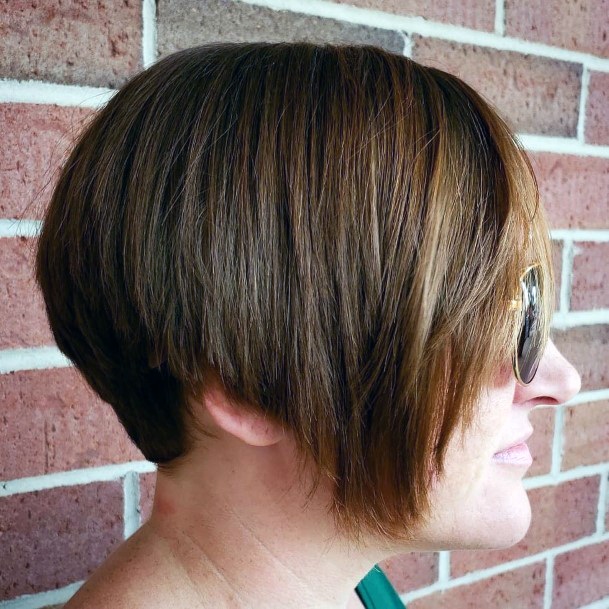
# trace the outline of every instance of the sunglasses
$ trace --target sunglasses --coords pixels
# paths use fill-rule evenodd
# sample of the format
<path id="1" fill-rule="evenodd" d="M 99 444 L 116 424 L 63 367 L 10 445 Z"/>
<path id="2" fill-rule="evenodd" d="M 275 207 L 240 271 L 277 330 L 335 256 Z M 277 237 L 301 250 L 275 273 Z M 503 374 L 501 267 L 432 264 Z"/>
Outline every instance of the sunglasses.
<path id="1" fill-rule="evenodd" d="M 520 279 L 521 298 L 511 301 L 511 308 L 516 310 L 521 309 L 522 315 L 522 325 L 513 358 L 513 367 L 516 378 L 520 384 L 527 385 L 531 383 L 536 373 L 545 348 L 545 342 L 541 320 L 542 309 L 540 284 L 541 280 L 541 271 L 539 263 L 527 268 Z"/>

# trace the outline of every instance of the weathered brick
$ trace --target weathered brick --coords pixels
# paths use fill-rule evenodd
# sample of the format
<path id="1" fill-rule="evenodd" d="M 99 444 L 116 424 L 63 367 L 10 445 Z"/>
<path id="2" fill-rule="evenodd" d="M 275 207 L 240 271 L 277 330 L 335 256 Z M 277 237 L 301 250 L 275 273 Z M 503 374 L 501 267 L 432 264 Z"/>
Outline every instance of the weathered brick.
<path id="1" fill-rule="evenodd" d="M 609 388 L 609 325 L 597 325 L 595 326 L 584 326 L 563 330 L 553 330 L 551 334 L 557 347 L 579 372 L 582 380 L 582 391 Z"/>
<path id="2" fill-rule="evenodd" d="M 581 465 L 587 465 L 605 462 L 609 462 L 609 401 L 600 401 L 584 404 L 580 404 L 565 408 L 563 444 L 562 469 L 566 470 Z"/>
<path id="3" fill-rule="evenodd" d="M 0 375 L 0 402 L 3 406 L 0 421 L 0 481 L 80 468 L 137 460 L 144 458 L 131 442 L 110 406 L 96 397 L 74 368 L 23 371 Z"/>
<path id="4" fill-rule="evenodd" d="M 122 482 L 116 481 L 50 489 L 0 498 L 0 600 L 58 588 L 86 578 L 123 539 L 123 499 Z"/>
<path id="5" fill-rule="evenodd" d="M 540 562 L 500 574 L 472 584 L 459 586 L 442 592 L 437 592 L 427 596 L 408 602 L 408 609 L 478 609 L 485 607 L 496 609 L 541 609 L 545 606 L 543 601 L 545 585 L 545 563 Z"/>
<path id="6" fill-rule="evenodd" d="M 609 2 L 605 0 L 567 2 L 563 0 L 529 0 L 522 2 L 515 0 L 505 0 L 505 31 L 507 35 L 578 51 L 587 52 L 609 58 L 609 22 L 607 18 L 609 11 Z"/>
<path id="7" fill-rule="evenodd" d="M 152 473 L 141 474 L 139 477 L 140 485 L 140 503 L 139 507 L 140 513 L 140 521 L 142 524 L 148 520 L 151 514 L 153 505 L 156 482 L 156 472 Z"/>
<path id="8" fill-rule="evenodd" d="M 552 609 L 571 609 L 584 606 L 594 601 L 602 599 L 609 595 L 609 542 L 605 542 L 588 546 L 556 556 L 554 566 L 554 579 Z"/>
<path id="9" fill-rule="evenodd" d="M 584 127 L 585 136 L 584 134 L 585 141 L 594 144 L 606 145 L 609 144 L 609 73 L 595 72 L 591 70 L 590 75 Z"/>
<path id="10" fill-rule="evenodd" d="M 494 31 L 495 3 L 491 0 L 450 0 L 442 2 L 427 2 L 420 0 L 333 0 L 338 3 L 350 5 L 382 11 L 395 14 L 413 16 L 420 16 L 430 20 L 488 31 Z"/>
<path id="11" fill-rule="evenodd" d="M 574 310 L 587 310 L 599 308 L 609 308 L 609 243 L 601 243 L 582 242 L 574 244 L 575 257 L 574 255 L 570 308 Z"/>
<path id="12" fill-rule="evenodd" d="M 592 534 L 596 531 L 596 520 L 600 481 L 599 475 L 562 483 L 557 486 L 543 487 L 527 491 L 531 503 L 532 519 L 530 528 L 523 540 L 512 547 L 500 550 L 468 551 L 451 551 L 451 575 L 456 576 L 538 553 L 548 549 L 568 543 Z"/>
<path id="13" fill-rule="evenodd" d="M 533 458 L 533 463 L 526 475 L 529 477 L 537 476 L 549 473 L 552 465 L 552 449 L 556 412 L 555 407 L 538 407 L 530 413 L 529 419 L 534 429 L 534 433 L 528 441 L 529 448 Z"/>
<path id="14" fill-rule="evenodd" d="M 430 65 L 458 76 L 494 105 L 513 130 L 519 132 L 561 136 L 576 136 L 582 71 L 581 65 L 537 56 L 423 37 L 416 34 L 413 38 L 413 59 L 426 65 Z"/>
<path id="15" fill-rule="evenodd" d="M 2 145 L 0 149 L 0 218 L 17 218 L 40 219 L 50 197 L 57 175 L 57 171 L 77 135 L 90 117 L 94 114 L 93 110 L 74 107 L 61 107 L 53 105 L 21 104 L 0 104 L 0 123 L 2 127 Z"/>
<path id="16" fill-rule="evenodd" d="M 567 155 L 543 152 L 544 153 L 528 153 L 539 184 L 540 198 L 548 213 L 550 224 L 553 229 L 566 228 L 577 228 L 592 229 L 609 227 L 609 159 L 598 158 L 586 156 Z"/>
<path id="17" fill-rule="evenodd" d="M 390 558 L 380 563 L 380 566 L 399 594 L 419 588 L 430 585 L 436 581 L 438 576 L 438 557 L 437 553 L 405 553 Z"/>
<path id="18" fill-rule="evenodd" d="M 21 237 L 19 238 L 0 238 L 0 316 L 2 320 L 0 327 L 0 348 L 22 347 L 53 344 L 53 338 L 48 323 L 41 293 L 37 288 L 33 275 L 33 254 L 34 240 Z"/>
<path id="19" fill-rule="evenodd" d="M 264 7 L 256 6 L 230 0 L 159 0 L 157 7 L 158 39 L 159 52 L 162 56 L 183 48 L 220 40 L 225 42 L 288 41 L 304 40 L 321 43 L 331 42 L 338 43 L 375 44 L 393 52 L 402 53 L 405 44 L 402 36 L 396 32 L 286 11 L 277 11 Z"/>
<path id="20" fill-rule="evenodd" d="M 0 76 L 18 79 L 31 79 L 64 83 L 75 83 L 117 88 L 141 68 L 141 29 L 141 2 L 137 0 L 123 0 L 119 2 L 89 2 L 85 0 L 48 0 L 44 2 L 33 2 L 25 0 L 14 0 L 0 3 L 0 53 L 3 58 L 0 70 Z"/>

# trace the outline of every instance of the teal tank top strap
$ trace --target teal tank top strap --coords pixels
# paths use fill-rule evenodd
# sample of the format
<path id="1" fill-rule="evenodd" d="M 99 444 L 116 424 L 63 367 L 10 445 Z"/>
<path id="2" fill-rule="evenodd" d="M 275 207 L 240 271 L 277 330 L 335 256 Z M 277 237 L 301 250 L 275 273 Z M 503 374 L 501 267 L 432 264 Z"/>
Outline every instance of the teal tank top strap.
<path id="1" fill-rule="evenodd" d="M 356 588 L 356 592 L 366 609 L 404 609 L 405 607 L 394 588 L 378 565 L 375 565 L 363 579 L 359 583 Z"/>

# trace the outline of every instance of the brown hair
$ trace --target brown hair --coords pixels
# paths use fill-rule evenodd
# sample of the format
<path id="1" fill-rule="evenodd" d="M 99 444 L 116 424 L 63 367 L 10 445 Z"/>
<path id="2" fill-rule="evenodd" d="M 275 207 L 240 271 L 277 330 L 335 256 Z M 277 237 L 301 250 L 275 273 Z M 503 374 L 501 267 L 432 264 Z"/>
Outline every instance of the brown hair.
<path id="1" fill-rule="evenodd" d="M 548 231 L 530 162 L 512 132 L 487 101 L 457 77 L 373 46 L 298 43 L 214 43 L 172 54 L 133 78 L 106 104 L 83 133 L 61 173 L 39 238 L 36 270 L 55 340 L 98 394 L 111 405 L 144 457 L 163 466 L 188 453 L 194 439 L 188 396 L 204 387 L 206 371 L 217 372 L 230 396 L 264 412 L 293 432 L 302 456 L 311 457 L 319 472 L 334 480 L 333 512 L 340 527 L 353 534 L 365 527 L 394 539 L 408 534 L 428 511 L 431 471 L 441 472 L 447 442 L 459 423 L 472 424 L 477 399 L 513 354 L 520 320 L 508 309 L 523 268 L 532 260 L 542 262 L 547 326 L 553 300 Z"/>

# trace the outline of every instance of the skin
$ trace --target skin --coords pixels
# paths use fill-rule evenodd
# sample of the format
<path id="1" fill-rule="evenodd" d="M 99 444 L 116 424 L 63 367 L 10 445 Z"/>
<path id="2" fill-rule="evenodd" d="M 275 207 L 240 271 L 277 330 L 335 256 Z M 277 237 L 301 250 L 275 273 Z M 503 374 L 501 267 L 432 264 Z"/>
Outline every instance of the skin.
<path id="1" fill-rule="evenodd" d="M 218 435 L 218 440 L 203 439 L 191 454 L 171 475 L 159 470 L 152 517 L 100 567 L 67 605 L 66 609 L 129 608 L 281 608 L 352 609 L 362 606 L 354 593 L 355 586 L 374 564 L 399 552 L 462 548 L 494 548 L 512 545 L 522 539 L 530 525 L 530 505 L 521 481 L 528 468 L 497 463 L 491 457 L 531 429 L 527 416 L 535 406 L 561 404 L 575 395 L 580 389 L 580 377 L 550 341 L 533 382 L 528 387 L 517 384 L 509 366 L 499 372 L 496 381 L 481 398 L 476 422 L 463 434 L 455 433 L 449 447 L 445 472 L 433 487 L 431 517 L 408 544 L 390 547 L 370 538 L 364 546 L 355 548 L 336 535 L 331 517 L 326 512 L 331 488 L 322 485 L 307 507 L 303 507 L 305 485 L 296 475 L 293 439 L 263 418 L 228 403 L 218 381 L 193 404 L 202 423 Z"/>

